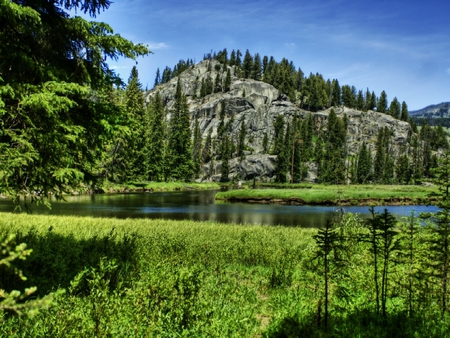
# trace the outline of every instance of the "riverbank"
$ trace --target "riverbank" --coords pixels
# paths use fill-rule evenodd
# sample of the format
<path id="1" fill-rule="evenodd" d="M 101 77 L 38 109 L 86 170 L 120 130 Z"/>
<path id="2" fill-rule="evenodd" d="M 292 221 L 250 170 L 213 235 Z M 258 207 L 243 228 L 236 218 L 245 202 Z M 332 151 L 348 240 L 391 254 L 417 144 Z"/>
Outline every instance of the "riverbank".
<path id="1" fill-rule="evenodd" d="M 204 182 L 200 183 L 194 182 L 145 182 L 139 183 L 135 182 L 127 184 L 116 184 L 109 182 L 105 182 L 100 188 L 90 192 L 93 193 L 114 193 L 137 192 L 177 191 L 196 190 L 216 190 L 220 189 L 220 185 L 214 182 Z"/>
<path id="2" fill-rule="evenodd" d="M 327 330 L 324 309 L 323 262 L 316 259 L 322 255 L 314 237 L 319 230 L 288 227 L 245 226 L 204 222 L 156 220 L 124 220 L 104 218 L 32 215 L 1 213 L 0 239 L 15 233 L 17 243 L 25 242 L 33 251 L 27 259 L 13 262 L 28 279 L 22 282 L 8 274 L 2 274 L 2 287 L 20 289 L 36 285 L 40 296 L 57 289 L 66 289 L 56 295 L 51 307 L 32 317 L 15 317 L 0 310 L 0 336 L 17 337 L 109 336 L 114 337 L 178 336 L 201 337 L 289 337 L 293 336 L 318 337 L 445 337 L 450 328 L 450 317 L 440 310 L 440 279 L 432 276 L 411 275 L 409 263 L 397 259 L 386 284 L 387 291 L 395 288 L 395 293 L 387 293 L 386 312 L 384 316 L 377 310 L 374 296 L 377 289 L 369 277 L 373 272 L 371 243 L 359 240 L 370 233 L 357 215 L 345 214 L 340 225 L 341 242 L 337 248 L 345 259 L 334 265 L 330 279 Z M 399 236 L 400 248 L 413 248 L 419 253 L 431 254 L 422 240 L 427 238 L 426 228 L 416 225 L 413 231 L 422 231 L 413 247 L 406 245 L 410 236 Z M 408 287 L 404 282 L 406 275 L 418 281 Z M 408 315 L 410 307 L 421 310 Z M 414 292 L 418 297 L 408 298 L 408 292 Z M 418 271 L 424 271 L 427 266 L 417 266 Z M 422 259 L 417 262 L 425 265 L 428 260 Z M 328 258 L 334 262 L 335 256 L 330 254 Z M 399 232 L 407 228 L 398 225 Z"/>
<path id="3" fill-rule="evenodd" d="M 362 205 L 416 205 L 432 203 L 436 199 L 428 197 L 430 194 L 437 191 L 437 187 L 433 186 L 411 186 L 389 185 L 338 185 L 333 186 L 319 185 L 298 185 L 296 189 L 284 186 L 280 189 L 269 188 L 267 189 L 243 189 L 224 191 L 218 192 L 215 197 L 218 201 L 258 203 L 272 203 L 302 205 L 304 204 L 317 205 L 331 205 L 335 206 Z"/>

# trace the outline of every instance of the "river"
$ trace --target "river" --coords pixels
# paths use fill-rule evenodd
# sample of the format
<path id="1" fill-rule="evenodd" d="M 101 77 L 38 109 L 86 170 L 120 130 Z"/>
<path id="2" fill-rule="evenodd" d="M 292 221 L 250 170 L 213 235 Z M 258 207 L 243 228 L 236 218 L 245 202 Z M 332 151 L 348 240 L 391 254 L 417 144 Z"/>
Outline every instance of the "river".
<path id="1" fill-rule="evenodd" d="M 217 222 L 243 224 L 276 225 L 311 227 L 323 227 L 327 220 L 337 216 L 338 208 L 330 206 L 309 206 L 264 204 L 230 203 L 216 202 L 214 198 L 216 191 L 182 191 L 175 192 L 136 193 L 118 194 L 103 194 L 68 196 L 65 201 L 51 201 L 52 205 L 51 210 L 44 206 L 31 205 L 31 211 L 36 214 L 89 216 L 98 217 L 169 219 L 180 220 L 210 221 Z M 433 206 L 384 206 L 374 208 L 380 213 L 386 208 L 398 218 L 409 215 L 413 212 L 434 212 L 438 209 Z M 358 213 L 365 217 L 369 217 L 369 206 L 350 207 L 343 207 L 346 212 Z M 14 206 L 10 200 L 4 198 L 0 203 L 0 212 L 10 212 L 14 211 Z"/>

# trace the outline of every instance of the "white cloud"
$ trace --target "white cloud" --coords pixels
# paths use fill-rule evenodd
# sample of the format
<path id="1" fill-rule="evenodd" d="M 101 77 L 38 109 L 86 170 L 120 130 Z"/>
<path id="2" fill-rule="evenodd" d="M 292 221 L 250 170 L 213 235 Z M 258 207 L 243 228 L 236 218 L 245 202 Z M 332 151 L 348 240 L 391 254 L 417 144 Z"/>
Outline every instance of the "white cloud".
<path id="1" fill-rule="evenodd" d="M 450 68 L 449 69 L 448 67 L 447 72 L 450 76 Z"/>
<path id="2" fill-rule="evenodd" d="M 295 47 L 297 45 L 294 43 L 285 43 L 285 47 L 286 46 L 289 48 Z"/>
<path id="3" fill-rule="evenodd" d="M 150 50 L 157 50 L 169 48 L 169 47 L 170 46 L 163 42 L 158 42 L 160 43 L 147 43 L 148 46 Z"/>

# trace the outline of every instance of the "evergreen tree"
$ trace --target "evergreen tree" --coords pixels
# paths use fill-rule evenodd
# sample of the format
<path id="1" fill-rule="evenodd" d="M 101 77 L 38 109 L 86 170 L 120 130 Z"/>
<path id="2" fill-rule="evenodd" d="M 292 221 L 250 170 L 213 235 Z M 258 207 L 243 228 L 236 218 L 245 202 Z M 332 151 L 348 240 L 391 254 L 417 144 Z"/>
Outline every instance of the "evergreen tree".
<path id="1" fill-rule="evenodd" d="M 164 111 L 162 99 L 158 91 L 147 106 L 146 117 L 147 122 L 146 125 L 145 141 L 147 150 L 144 156 L 144 161 L 146 169 L 146 178 L 151 181 L 157 181 L 159 182 L 164 180 L 165 166 L 165 150 L 166 146 L 165 143 L 166 139 L 164 117 Z"/>
<path id="2" fill-rule="evenodd" d="M 259 54 L 257 53 L 256 52 L 253 63 L 252 70 L 251 78 L 255 80 L 261 80 L 262 68 L 261 59 Z"/>
<path id="3" fill-rule="evenodd" d="M 396 176 L 398 183 L 403 184 L 408 184 L 411 178 L 411 172 L 408 155 L 404 153 L 403 155 L 399 156 L 397 160 L 396 171 Z"/>
<path id="4" fill-rule="evenodd" d="M 113 85 L 122 83 L 121 79 L 108 67 L 107 58 L 115 59 L 122 56 L 134 59 L 139 56 L 148 54 L 149 50 L 141 45 L 136 45 L 113 32 L 110 26 L 101 22 L 92 22 L 77 16 L 72 16 L 70 10 L 83 12 L 92 17 L 109 7 L 110 1 L 69 1 L 2 1 L 0 8 L 0 78 L 0 156 L 1 160 L 0 193 L 11 196 L 18 202 L 19 196 L 28 195 L 34 200 L 39 200 L 52 194 L 58 198 L 83 184 L 94 184 L 101 174 L 97 161 L 101 158 L 104 150 L 111 142 L 111 138 L 126 129 L 127 119 L 125 110 L 111 102 L 109 94 Z"/>
<path id="5" fill-rule="evenodd" d="M 381 93 L 380 97 L 377 103 L 377 112 L 382 113 L 386 113 L 387 111 L 387 96 L 384 90 Z"/>
<path id="6" fill-rule="evenodd" d="M 154 86 L 152 87 L 154 87 L 158 86 L 161 82 L 161 79 L 160 70 L 161 69 L 157 68 L 154 84 Z"/>
<path id="7" fill-rule="evenodd" d="M 364 111 L 365 109 L 365 101 L 363 95 L 362 90 L 359 90 L 358 92 L 356 104 L 356 108 L 359 110 Z"/>
<path id="8" fill-rule="evenodd" d="M 229 180 L 229 169 L 230 149 L 230 141 L 228 135 L 225 134 L 222 141 L 221 158 L 222 161 L 221 166 L 221 179 L 219 179 L 223 182 L 225 182 Z"/>
<path id="9" fill-rule="evenodd" d="M 397 119 L 400 119 L 401 115 L 401 107 L 399 102 L 397 98 L 395 96 L 394 98 L 391 102 L 391 103 L 389 107 L 389 115 Z"/>
<path id="10" fill-rule="evenodd" d="M 339 83 L 337 79 L 333 79 L 332 84 L 331 107 L 332 106 L 337 107 L 341 105 L 341 87 L 340 89 Z"/>
<path id="11" fill-rule="evenodd" d="M 210 75 L 210 73 L 208 73 L 208 74 L 205 81 L 205 96 L 213 93 L 214 86 L 213 85 L 213 81 Z"/>
<path id="12" fill-rule="evenodd" d="M 283 145 L 284 129 L 284 119 L 282 115 L 277 115 L 274 125 L 274 145 L 273 147 L 272 154 L 277 155 L 281 153 Z"/>
<path id="13" fill-rule="evenodd" d="M 225 80 L 224 85 L 224 91 L 226 92 L 230 91 L 231 87 L 231 73 L 229 68 L 228 67 Z"/>
<path id="14" fill-rule="evenodd" d="M 143 126 L 144 106 L 144 102 L 142 86 L 139 80 L 138 71 L 135 65 L 131 72 L 125 94 L 126 109 L 131 122 L 130 127 L 131 133 L 127 145 L 123 150 L 124 150 L 123 158 L 126 164 L 124 166 L 124 177 L 129 180 L 139 180 L 144 178 L 145 174 L 145 169 L 143 166 L 144 161 L 143 156 L 143 152 L 145 147 Z"/>
<path id="15" fill-rule="evenodd" d="M 221 92 L 222 90 L 221 78 L 219 73 L 217 73 L 216 76 L 214 83 L 214 93 Z"/>
<path id="16" fill-rule="evenodd" d="M 202 79 L 201 84 L 200 94 L 200 98 L 204 98 L 207 94 L 206 93 L 206 83 L 204 79 Z"/>
<path id="17" fill-rule="evenodd" d="M 176 90 L 174 107 L 171 113 L 171 118 L 169 127 L 169 131 L 167 167 L 169 176 L 166 178 L 186 181 L 192 178 L 193 172 L 193 166 L 191 148 L 191 134 L 189 118 L 189 113 L 185 95 L 182 93 L 181 88 L 180 78 L 178 78 Z"/>
<path id="18" fill-rule="evenodd" d="M 243 66 L 244 78 L 250 78 L 250 77 L 252 73 L 253 63 L 253 59 L 248 49 L 247 49 L 244 57 Z"/>
<path id="19" fill-rule="evenodd" d="M 336 184 L 342 184 L 345 180 L 345 154 L 344 150 L 346 139 L 346 130 L 344 120 L 337 117 L 337 116 L 333 108 L 331 110 L 328 117 L 327 126 L 327 132 L 325 136 L 325 142 L 326 140 L 325 148 L 324 161 L 326 165 L 319 179 L 322 182 L 326 182 Z"/>
<path id="20" fill-rule="evenodd" d="M 201 155 L 201 158 L 203 163 L 207 163 L 211 160 L 212 156 L 212 150 L 211 152 L 212 142 L 212 128 L 210 128 L 208 132 L 207 137 L 205 141 Z"/>
<path id="21" fill-rule="evenodd" d="M 200 127 L 197 115 L 195 118 L 194 125 L 193 146 L 192 157 L 194 164 L 194 173 L 195 177 L 198 177 L 200 173 L 202 161 L 201 153 L 202 147 L 202 141 Z"/>
<path id="22" fill-rule="evenodd" d="M 245 141 L 247 130 L 244 119 L 243 121 L 242 119 L 239 132 L 239 136 L 237 150 L 237 156 L 240 158 L 241 162 L 244 158 L 245 142 Z"/>
<path id="23" fill-rule="evenodd" d="M 367 148 L 367 147 L 364 141 L 363 143 L 360 150 L 358 155 L 357 170 L 357 182 L 361 184 L 365 184 L 366 183 L 371 179 L 372 161 L 370 152 Z"/>
<path id="24" fill-rule="evenodd" d="M 409 114 L 407 104 L 403 100 L 401 107 L 401 114 L 400 119 L 407 122 L 409 119 Z"/>

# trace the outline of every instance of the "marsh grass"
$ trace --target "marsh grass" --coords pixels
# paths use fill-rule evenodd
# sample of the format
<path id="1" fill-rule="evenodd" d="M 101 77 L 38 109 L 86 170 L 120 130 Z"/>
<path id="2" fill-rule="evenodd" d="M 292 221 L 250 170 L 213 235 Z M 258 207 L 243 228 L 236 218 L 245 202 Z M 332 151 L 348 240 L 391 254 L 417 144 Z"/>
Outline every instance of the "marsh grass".
<path id="1" fill-rule="evenodd" d="M 143 189 L 153 191 L 167 191 L 190 190 L 216 190 L 220 189 L 220 185 L 214 182 L 206 182 L 202 183 L 190 182 L 131 182 L 127 184 L 114 184 L 110 182 L 106 182 L 102 185 L 102 189 L 107 192 L 135 191 Z"/>
<path id="2" fill-rule="evenodd" d="M 445 337 L 450 329 L 449 318 L 440 315 L 436 302 L 436 288 L 429 286 L 429 294 L 419 293 L 427 300 L 416 304 L 417 316 L 409 316 L 407 310 L 406 293 L 402 283 L 406 269 L 400 263 L 393 271 L 386 318 L 380 319 L 374 310 L 371 258 L 367 243 L 357 240 L 366 230 L 359 216 L 348 214 L 339 224 L 339 233 L 344 237 L 342 259 L 347 262 L 344 266 L 332 265 L 330 269 L 330 316 L 327 331 L 318 320 L 318 302 L 322 297 L 323 284 L 320 262 L 315 258 L 317 249 L 313 237 L 317 229 L 225 224 L 206 222 L 133 219 L 127 220 L 101 218 L 13 214 L 3 213 L 0 222 L 0 234 L 15 233 L 35 251 L 20 266 L 28 279 L 28 286 L 36 285 L 42 294 L 62 287 L 66 293 L 58 296 L 53 307 L 32 318 L 17 318 L 0 312 L 0 336 L 25 337 L 109 336 L 114 337 L 296 337 Z M 17 283 L 2 276 L 4 286 L 17 287 Z"/>
<path id="3" fill-rule="evenodd" d="M 339 201 L 351 204 L 361 204 L 378 203 L 380 204 L 391 203 L 395 200 L 396 203 L 423 203 L 428 200 L 428 195 L 432 192 L 438 191 L 435 187 L 415 186 L 366 185 L 345 185 L 340 186 L 312 185 L 299 185 L 294 189 L 290 188 L 276 189 L 271 188 L 221 191 L 216 194 L 216 200 L 232 200 L 241 201 L 250 200 L 281 201 L 297 200 L 301 203 L 312 204 L 339 204 Z"/>

